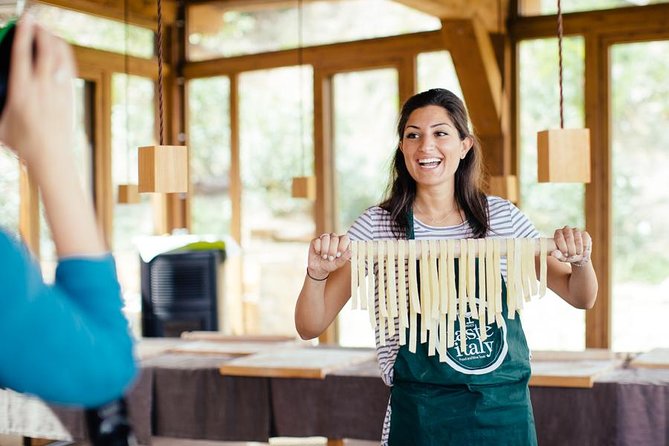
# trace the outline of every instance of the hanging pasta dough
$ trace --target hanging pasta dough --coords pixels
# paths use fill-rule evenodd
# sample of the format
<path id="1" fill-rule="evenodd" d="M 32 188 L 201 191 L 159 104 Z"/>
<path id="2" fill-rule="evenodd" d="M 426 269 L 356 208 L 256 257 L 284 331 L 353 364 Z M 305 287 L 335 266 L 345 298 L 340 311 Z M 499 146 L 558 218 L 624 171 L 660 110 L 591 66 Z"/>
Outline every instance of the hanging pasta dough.
<path id="1" fill-rule="evenodd" d="M 481 341 L 486 341 L 489 324 L 503 325 L 501 260 L 503 255 L 506 263 L 507 317 L 513 319 L 531 297 L 537 295 L 542 296 L 546 293 L 548 240 L 487 238 L 456 240 L 390 240 L 359 242 L 351 241 L 351 285 L 352 307 L 368 309 L 371 326 L 377 331 L 379 345 L 385 345 L 396 336 L 399 328 L 399 345 L 406 345 L 408 328 L 409 350 L 415 353 L 418 340 L 418 314 L 421 314 L 420 343 L 427 343 L 428 356 L 439 354 L 439 361 L 445 361 L 447 348 L 454 348 L 457 340 L 460 351 L 465 352 L 467 347 L 467 318 L 478 319 L 477 330 Z M 535 266 L 535 254 L 539 254 L 539 273 L 538 282 Z M 457 317 L 460 332 L 456 340 L 454 328 Z M 455 273 L 455 260 L 458 256 L 458 274 Z"/>

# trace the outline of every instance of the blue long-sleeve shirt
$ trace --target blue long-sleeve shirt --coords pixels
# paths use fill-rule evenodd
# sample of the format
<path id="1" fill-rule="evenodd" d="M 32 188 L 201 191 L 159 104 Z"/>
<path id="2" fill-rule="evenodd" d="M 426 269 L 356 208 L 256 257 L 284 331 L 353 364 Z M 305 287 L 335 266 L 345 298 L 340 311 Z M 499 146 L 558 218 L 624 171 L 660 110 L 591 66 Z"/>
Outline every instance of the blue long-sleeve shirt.
<path id="1" fill-rule="evenodd" d="M 137 373 L 133 352 L 133 344 L 126 320 L 121 311 L 122 305 L 120 287 L 117 280 L 113 256 L 67 258 L 59 261 L 54 285 L 48 285 L 43 282 L 40 270 L 24 246 L 0 229 L 0 386 L 35 395 L 47 401 L 60 404 L 94 407 L 120 397 Z"/>

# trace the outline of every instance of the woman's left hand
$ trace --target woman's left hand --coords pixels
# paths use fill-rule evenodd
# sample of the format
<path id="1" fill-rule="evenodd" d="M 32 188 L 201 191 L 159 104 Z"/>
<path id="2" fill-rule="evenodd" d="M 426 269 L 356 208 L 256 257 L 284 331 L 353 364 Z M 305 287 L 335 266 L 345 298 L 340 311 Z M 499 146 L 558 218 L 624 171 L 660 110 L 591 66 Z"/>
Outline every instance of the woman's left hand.
<path id="1" fill-rule="evenodd" d="M 589 234 L 585 231 L 566 226 L 561 229 L 556 229 L 554 233 L 554 239 L 557 249 L 550 253 L 553 257 L 562 262 L 567 262 L 577 266 L 581 266 L 589 262 L 592 249 L 592 240 Z"/>

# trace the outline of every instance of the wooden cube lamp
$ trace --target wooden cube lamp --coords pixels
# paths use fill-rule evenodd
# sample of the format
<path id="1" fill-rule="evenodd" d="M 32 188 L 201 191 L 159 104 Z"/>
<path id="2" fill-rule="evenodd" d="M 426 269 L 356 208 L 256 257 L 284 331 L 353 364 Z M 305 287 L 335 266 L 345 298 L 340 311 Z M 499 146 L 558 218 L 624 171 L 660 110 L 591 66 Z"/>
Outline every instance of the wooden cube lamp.
<path id="1" fill-rule="evenodd" d="M 119 184 L 117 188 L 117 203 L 122 204 L 135 204 L 140 202 L 140 198 L 139 194 L 138 185 L 134 184 Z"/>
<path id="2" fill-rule="evenodd" d="M 590 156 L 590 136 L 589 129 L 552 129 L 538 132 L 537 138 L 538 152 L 538 182 L 572 182 L 589 183 L 591 179 Z"/>
<path id="3" fill-rule="evenodd" d="M 504 198 L 513 203 L 518 203 L 518 183 L 516 175 L 504 175 L 500 176 L 490 176 L 490 194 Z"/>
<path id="4" fill-rule="evenodd" d="M 140 147 L 138 156 L 139 170 L 139 192 L 178 193 L 188 192 L 188 151 L 186 146 L 177 146 L 157 145 L 155 146 Z"/>
<path id="5" fill-rule="evenodd" d="M 306 176 L 304 177 L 293 177 L 292 182 L 292 194 L 291 194 L 293 198 L 305 198 L 311 200 L 316 200 L 316 178 L 313 176 Z"/>

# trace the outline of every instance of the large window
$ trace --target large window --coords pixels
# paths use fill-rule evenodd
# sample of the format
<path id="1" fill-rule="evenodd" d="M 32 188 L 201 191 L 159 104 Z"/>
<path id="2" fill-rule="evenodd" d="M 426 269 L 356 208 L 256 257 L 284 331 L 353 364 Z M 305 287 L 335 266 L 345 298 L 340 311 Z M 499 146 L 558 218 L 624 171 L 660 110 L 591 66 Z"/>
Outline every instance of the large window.
<path id="1" fill-rule="evenodd" d="M 614 45 L 611 49 L 611 125 L 613 212 L 613 245 L 609 251 L 613 255 L 612 332 L 612 349 L 622 351 L 641 351 L 668 345 L 666 316 L 669 312 L 669 196 L 666 168 L 669 164 L 669 136 L 666 131 L 669 114 L 669 86 L 666 80 L 669 76 L 669 65 L 657 62 L 665 59 L 669 49 L 669 40 L 652 42 Z"/>
<path id="2" fill-rule="evenodd" d="M 537 184 L 537 131 L 559 127 L 559 103 L 557 39 L 549 38 L 523 41 L 519 45 L 519 118 L 521 207 L 543 236 L 552 238 L 554 229 L 566 225 L 584 228 L 584 186 L 580 184 Z M 585 311 L 574 309 L 550 291 L 547 296 L 526 306 L 522 319 L 530 347 L 536 349 L 556 349 L 579 350 L 585 347 Z M 580 37 L 565 38 L 563 46 L 564 76 L 565 128 L 584 127 L 584 40 Z"/>
<path id="3" fill-rule="evenodd" d="M 112 77 L 112 184 L 115 195 L 119 184 L 137 184 L 137 147 L 155 145 L 154 122 L 154 82 L 149 79 L 117 73 Z M 140 204 L 115 204 L 113 216 L 113 235 L 112 244 L 123 294 L 129 312 L 139 315 L 140 307 L 140 274 L 137 236 L 154 234 L 153 213 L 150 196 L 142 193 Z M 131 323 L 136 324 L 138 320 L 131 317 Z"/>
<path id="4" fill-rule="evenodd" d="M 434 88 L 444 88 L 450 90 L 460 98 L 464 99 L 450 53 L 447 51 L 423 52 L 417 56 L 417 79 L 419 92 Z"/>
<path id="5" fill-rule="evenodd" d="M 345 233 L 356 218 L 369 207 L 377 204 L 381 201 L 390 177 L 390 167 L 398 142 L 396 131 L 398 108 L 397 70 L 393 69 L 373 70 L 338 74 L 334 76 L 334 153 L 336 167 L 335 178 L 337 201 L 337 233 Z M 348 346 L 374 346 L 374 337 L 366 311 L 350 310 L 350 301 L 341 312 L 338 321 L 340 344 Z"/>
<path id="6" fill-rule="evenodd" d="M 222 76 L 211 78 L 191 80 L 188 85 L 189 115 L 189 134 L 191 189 L 191 212 L 192 232 L 199 234 L 211 234 L 218 235 L 230 233 L 231 210 L 230 191 L 230 113 L 229 109 L 230 83 L 228 77 Z"/>
<path id="7" fill-rule="evenodd" d="M 268 334 L 296 335 L 293 319 L 294 306 L 303 281 L 309 242 L 314 234 L 313 201 L 291 197 L 291 177 L 313 175 L 312 72 L 311 67 L 287 67 L 276 69 L 243 73 L 239 77 L 240 119 L 240 148 L 241 178 L 243 187 L 242 201 L 243 295 L 249 313 L 247 331 Z"/>
<path id="8" fill-rule="evenodd" d="M 664 3 L 668 0 L 562 0 L 561 5 L 562 11 L 565 13 L 618 8 L 641 6 L 651 4 Z M 519 6 L 521 14 L 529 16 L 534 15 L 548 15 L 557 13 L 557 2 L 554 0 L 519 0 Z"/>
<path id="9" fill-rule="evenodd" d="M 261 8 L 250 6 L 246 9 L 240 8 L 237 1 L 235 10 L 230 10 L 226 2 L 210 2 L 190 6 L 188 12 L 189 31 L 188 42 L 188 56 L 191 61 L 296 48 L 299 44 L 301 35 L 303 45 L 310 46 L 440 29 L 440 22 L 438 18 L 425 14 L 396 2 L 387 0 L 323 0 L 317 1 L 305 1 L 302 7 L 301 34 L 297 2 L 279 2 L 276 7 L 268 6 Z"/>
<path id="10" fill-rule="evenodd" d="M 134 56 L 148 58 L 153 57 L 154 47 L 154 34 L 152 30 L 132 25 L 125 25 L 121 22 L 116 21 L 42 4 L 34 4 L 29 11 L 47 28 L 57 35 L 70 42 L 77 45 L 120 53 L 127 53 Z"/>

